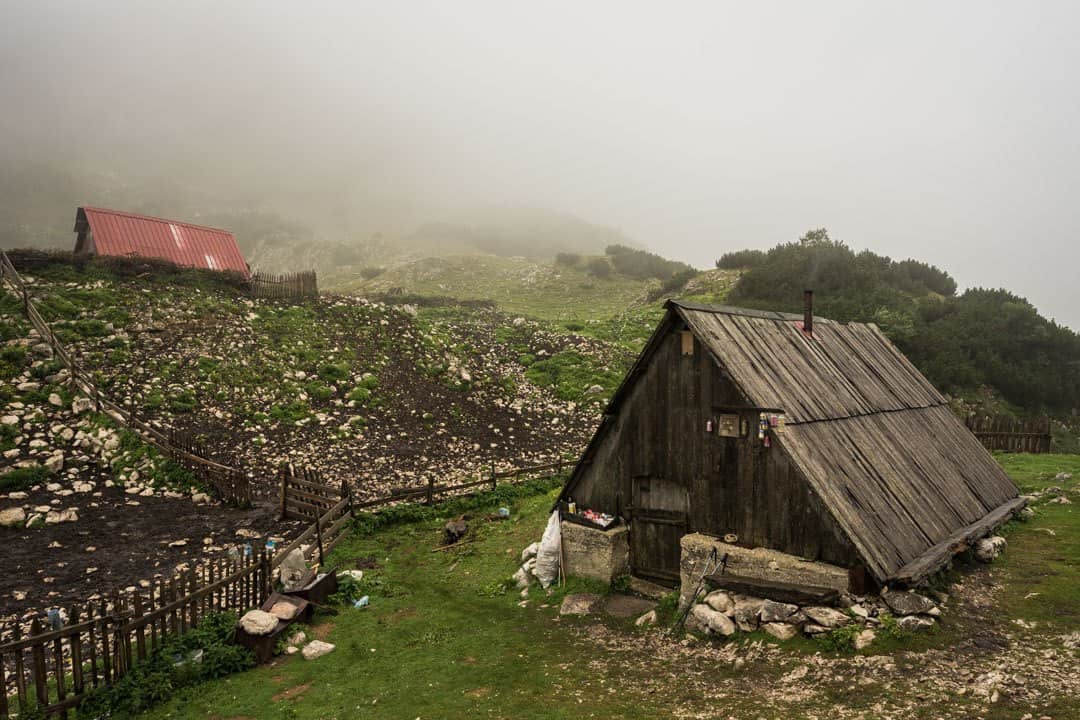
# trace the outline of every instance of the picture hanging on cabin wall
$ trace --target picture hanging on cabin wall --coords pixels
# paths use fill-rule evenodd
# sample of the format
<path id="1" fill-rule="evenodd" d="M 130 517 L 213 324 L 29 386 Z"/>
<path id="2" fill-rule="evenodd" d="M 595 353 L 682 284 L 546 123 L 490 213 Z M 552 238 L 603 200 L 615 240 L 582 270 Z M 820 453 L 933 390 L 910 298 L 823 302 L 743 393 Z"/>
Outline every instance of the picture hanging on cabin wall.
<path id="1" fill-rule="evenodd" d="M 740 419 L 738 415 L 734 414 L 728 414 L 726 415 L 720 415 L 718 419 L 718 435 L 724 437 L 739 437 L 739 423 Z"/>

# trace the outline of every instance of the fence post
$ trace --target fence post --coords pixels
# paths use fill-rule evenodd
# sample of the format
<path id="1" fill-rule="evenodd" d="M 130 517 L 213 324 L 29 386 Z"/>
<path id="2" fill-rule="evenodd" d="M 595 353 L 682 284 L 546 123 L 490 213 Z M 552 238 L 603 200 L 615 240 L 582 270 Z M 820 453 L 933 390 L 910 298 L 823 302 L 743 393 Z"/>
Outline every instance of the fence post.
<path id="1" fill-rule="evenodd" d="M 495 466 L 495 462 L 493 458 L 490 462 L 490 477 L 492 485 L 492 489 L 496 489 L 497 485 L 497 480 Z"/>
<path id="2" fill-rule="evenodd" d="M 285 519 L 286 515 L 286 496 L 287 474 L 287 466 L 284 464 L 279 467 L 279 474 L 281 478 L 280 485 L 280 519 Z"/>
<path id="3" fill-rule="evenodd" d="M 434 477 L 430 474 L 427 479 L 426 498 L 426 504 L 430 506 L 433 504 L 434 490 Z"/>
<path id="4" fill-rule="evenodd" d="M 324 561 L 324 557 L 323 542 L 321 528 L 321 519 L 316 510 L 316 516 L 315 520 L 317 544 L 319 555 L 319 564 L 322 565 Z"/>

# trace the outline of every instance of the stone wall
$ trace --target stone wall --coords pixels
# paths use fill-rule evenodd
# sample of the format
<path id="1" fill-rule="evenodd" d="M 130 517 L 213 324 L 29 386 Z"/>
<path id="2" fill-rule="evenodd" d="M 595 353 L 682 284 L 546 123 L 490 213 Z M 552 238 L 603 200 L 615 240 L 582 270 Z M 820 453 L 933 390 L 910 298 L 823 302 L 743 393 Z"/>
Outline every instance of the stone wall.
<path id="1" fill-rule="evenodd" d="M 724 542 L 714 537 L 695 533 L 682 536 L 680 559 L 681 589 L 680 606 L 686 607 L 704 569 L 709 565 L 710 573 L 714 572 L 710 563 L 713 548 L 721 561 L 727 553 L 726 573 L 749 578 L 836 589 L 842 593 L 848 590 L 849 578 L 847 570 L 833 565 L 810 561 L 791 555 L 763 548 L 746 548 Z"/>
<path id="2" fill-rule="evenodd" d="M 625 525 L 606 530 L 591 528 L 564 520 L 561 525 L 563 549 L 564 571 L 567 576 L 583 577 L 609 583 L 618 577 L 629 573 L 629 554 L 628 531 Z"/>

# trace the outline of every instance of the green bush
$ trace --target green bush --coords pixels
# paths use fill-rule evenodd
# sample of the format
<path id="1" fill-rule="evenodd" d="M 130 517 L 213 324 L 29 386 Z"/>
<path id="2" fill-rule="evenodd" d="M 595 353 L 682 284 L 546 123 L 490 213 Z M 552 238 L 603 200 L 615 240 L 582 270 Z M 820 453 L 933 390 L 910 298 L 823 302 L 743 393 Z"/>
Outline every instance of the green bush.
<path id="1" fill-rule="evenodd" d="M 17 468 L 0 475 L 0 492 L 10 492 L 27 490 L 33 486 L 45 482 L 48 477 L 48 470 L 43 466 L 35 466 L 33 467 Z"/>
<path id="2" fill-rule="evenodd" d="M 232 642 L 237 618 L 236 613 L 224 612 L 205 615 L 198 626 L 179 638 L 171 639 L 145 660 L 135 664 L 127 674 L 111 687 L 102 687 L 92 690 L 77 710 L 77 717 L 81 719 L 132 717 L 157 705 L 171 697 L 178 690 L 254 667 L 254 657 L 250 651 Z M 202 659 L 194 660 L 200 650 Z"/>
<path id="3" fill-rule="evenodd" d="M 347 394 L 347 399 L 353 401 L 359 404 L 366 404 L 370 399 L 372 395 L 370 390 L 361 386 L 357 386 Z"/>
<path id="4" fill-rule="evenodd" d="M 28 357 L 25 347 L 21 346 L 8 346 L 0 350 L 0 380 L 9 380 L 19 375 L 24 369 L 28 363 Z"/>
<path id="5" fill-rule="evenodd" d="M 333 389 L 322 383 L 318 382 L 310 382 L 305 385 L 305 392 L 311 397 L 320 401 L 327 401 L 333 394 Z"/>
<path id="6" fill-rule="evenodd" d="M 675 275 L 689 272 L 694 275 L 693 269 L 685 263 L 669 260 L 653 253 L 628 247 L 623 245 L 610 245 L 605 250 L 617 272 L 626 276 L 639 279 L 646 279 L 653 278 L 663 280 L 667 280 Z"/>
<path id="7" fill-rule="evenodd" d="M 319 367 L 318 372 L 319 377 L 325 381 L 330 382 L 338 382 L 348 379 L 350 374 L 348 366 L 344 364 L 324 363 Z"/>
<path id="8" fill-rule="evenodd" d="M 765 259 L 765 253 L 760 250 L 746 249 L 742 250 L 724 253 L 715 263 L 716 267 L 722 269 L 738 269 L 755 267 L 763 263 Z"/>
<path id="9" fill-rule="evenodd" d="M 597 257 L 589 260 L 586 266 L 586 268 L 590 275 L 597 278 L 606 278 L 611 276 L 612 272 L 612 267 L 608 260 L 604 258 Z"/>
<path id="10" fill-rule="evenodd" d="M 566 252 L 561 252 L 556 254 L 556 263 L 567 266 L 576 266 L 580 264 L 581 260 L 581 254 Z"/>
<path id="11" fill-rule="evenodd" d="M 168 402 L 169 410 L 174 413 L 186 413 L 191 412 L 196 408 L 198 404 L 193 392 L 189 390 L 185 390 L 170 397 Z"/>

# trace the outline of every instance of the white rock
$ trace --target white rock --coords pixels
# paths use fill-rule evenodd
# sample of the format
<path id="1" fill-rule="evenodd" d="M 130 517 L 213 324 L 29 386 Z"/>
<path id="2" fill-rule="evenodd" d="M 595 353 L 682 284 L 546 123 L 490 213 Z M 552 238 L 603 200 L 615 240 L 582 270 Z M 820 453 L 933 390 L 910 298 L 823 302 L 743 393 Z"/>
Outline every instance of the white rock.
<path id="1" fill-rule="evenodd" d="M 90 410 L 93 406 L 92 402 L 89 398 L 81 397 L 76 397 L 72 402 L 72 412 L 77 415 Z"/>
<path id="2" fill-rule="evenodd" d="M 20 418 L 14 415 L 4 415 L 0 417 L 0 424 L 7 426 L 16 425 L 20 422 Z"/>
<path id="3" fill-rule="evenodd" d="M 211 499 L 209 495 L 205 493 L 194 493 L 192 496 L 192 500 L 194 504 L 199 505 L 205 505 L 210 503 Z"/>
<path id="4" fill-rule="evenodd" d="M 799 610 L 798 606 L 792 604 L 782 603 L 770 600 L 766 600 L 763 604 L 760 613 L 760 618 L 763 623 L 785 623 Z"/>
<path id="5" fill-rule="evenodd" d="M 919 632 L 927 630 L 934 627 L 935 623 L 932 619 L 926 617 L 913 615 L 909 615 L 897 618 L 897 624 L 901 629 L 911 632 Z"/>
<path id="6" fill-rule="evenodd" d="M 266 635 L 272 632 L 276 627 L 278 622 L 278 618 L 271 614 L 260 610 L 253 610 L 246 613 L 240 620 L 241 627 L 247 632 L 252 635 Z"/>
<path id="7" fill-rule="evenodd" d="M 794 624 L 779 622 L 767 622 L 762 624 L 762 628 L 770 635 L 780 640 L 785 641 L 794 638 L 798 633 L 798 628 Z"/>
<path id="8" fill-rule="evenodd" d="M 734 611 L 735 604 L 730 594 L 722 590 L 717 590 L 708 594 L 703 601 L 715 610 L 729 615 Z"/>
<path id="9" fill-rule="evenodd" d="M 874 631 L 869 628 L 858 633 L 853 640 L 854 646 L 856 650 L 862 650 L 869 646 L 876 639 L 876 635 Z"/>
<path id="10" fill-rule="evenodd" d="M 991 536 L 979 540 L 975 543 L 974 552 L 976 559 L 985 563 L 990 563 L 1002 554 L 1007 545 L 1006 538 L 999 536 Z"/>
<path id="11" fill-rule="evenodd" d="M 22 507 L 13 507 L 0 510 L 0 526 L 5 527 L 22 527 L 26 521 L 26 513 Z"/>
<path id="12" fill-rule="evenodd" d="M 848 625 L 852 622 L 852 618 L 841 612 L 832 608 L 824 607 L 808 607 L 803 609 L 804 614 L 814 623 L 830 629 Z"/>
<path id="13" fill-rule="evenodd" d="M 55 393 L 51 393 L 48 398 L 48 402 L 52 405 L 56 407 L 61 407 L 63 404 L 63 400 L 59 395 Z"/>
<path id="14" fill-rule="evenodd" d="M 635 620 L 635 626 L 654 625 L 657 621 L 657 614 L 655 610 L 650 610 Z"/>
<path id="15" fill-rule="evenodd" d="M 318 640 L 314 640 L 304 647 L 302 653 L 304 658 L 308 660 L 312 660 L 325 655 L 331 652 L 335 649 L 335 645 Z"/>

